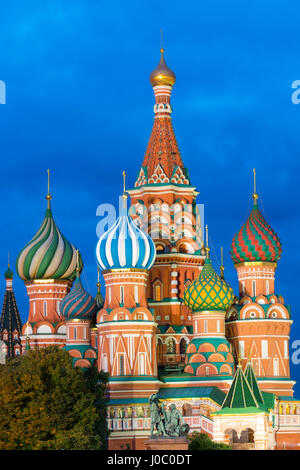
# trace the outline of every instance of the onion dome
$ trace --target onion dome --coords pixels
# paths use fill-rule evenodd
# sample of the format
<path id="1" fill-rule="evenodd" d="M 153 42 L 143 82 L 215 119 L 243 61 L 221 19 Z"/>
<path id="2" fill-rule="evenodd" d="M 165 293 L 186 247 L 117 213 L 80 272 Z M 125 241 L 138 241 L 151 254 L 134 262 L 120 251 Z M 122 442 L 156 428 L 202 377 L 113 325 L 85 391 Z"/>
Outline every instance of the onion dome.
<path id="1" fill-rule="evenodd" d="M 166 64 L 164 57 L 164 49 L 161 49 L 161 58 L 159 63 L 157 67 L 152 72 L 150 75 L 150 82 L 153 87 L 155 86 L 162 85 L 173 86 L 176 80 L 176 77 L 174 72 L 171 69 L 170 70 Z"/>
<path id="2" fill-rule="evenodd" d="M 100 269 L 104 270 L 117 269 L 140 269 L 149 270 L 155 261 L 156 251 L 155 245 L 149 235 L 139 228 L 128 214 L 127 207 L 127 195 L 124 193 L 122 197 L 120 216 L 112 227 L 99 238 L 96 248 L 96 256 Z"/>
<path id="3" fill-rule="evenodd" d="M 208 311 L 227 310 L 231 305 L 234 299 L 234 294 L 232 289 L 227 282 L 217 275 L 212 266 L 211 259 L 207 258 L 199 276 L 195 281 L 188 286 L 184 293 L 184 302 L 187 307 L 194 312 L 208 310 Z"/>
<path id="4" fill-rule="evenodd" d="M 67 279 L 71 280 L 75 278 L 76 274 L 76 249 L 62 234 L 59 230 L 53 218 L 51 210 L 50 201 L 51 197 L 48 192 L 47 198 L 48 202 L 45 217 L 39 230 L 33 238 L 23 249 L 20 253 L 17 259 L 16 266 L 17 272 L 20 278 L 24 280 L 47 279 Z M 82 269 L 82 260 L 80 256 L 79 265 Z"/>
<path id="5" fill-rule="evenodd" d="M 81 282 L 80 275 L 78 270 L 77 276 L 72 288 L 70 292 L 66 296 L 60 303 L 60 311 L 62 316 L 67 320 L 75 319 L 79 319 L 90 320 L 97 313 L 98 309 L 97 305 L 94 299 L 84 289 Z"/>
<path id="6" fill-rule="evenodd" d="M 233 239 L 230 252 L 234 263 L 262 261 L 269 262 L 275 262 L 280 258 L 282 251 L 280 240 L 274 231 L 264 218 L 258 207 L 257 200 L 257 194 L 254 193 L 253 198 L 254 200 L 253 207 L 247 220 Z"/>
<path id="7" fill-rule="evenodd" d="M 8 268 L 5 273 L 5 275 L 4 273 L 5 279 L 13 279 L 13 272 L 8 265 Z"/>

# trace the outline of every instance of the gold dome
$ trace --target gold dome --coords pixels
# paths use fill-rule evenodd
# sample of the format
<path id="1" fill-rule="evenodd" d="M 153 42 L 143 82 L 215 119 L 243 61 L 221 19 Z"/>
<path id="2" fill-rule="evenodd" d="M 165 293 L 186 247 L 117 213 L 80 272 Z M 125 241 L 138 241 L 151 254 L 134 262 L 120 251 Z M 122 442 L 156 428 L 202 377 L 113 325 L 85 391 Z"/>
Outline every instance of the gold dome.
<path id="1" fill-rule="evenodd" d="M 153 70 L 150 76 L 150 82 L 153 87 L 155 86 L 162 85 L 173 86 L 176 80 L 176 78 L 175 74 L 172 70 L 168 68 L 165 62 L 164 55 L 164 49 L 161 49 L 161 58 L 159 63 L 155 70 Z"/>

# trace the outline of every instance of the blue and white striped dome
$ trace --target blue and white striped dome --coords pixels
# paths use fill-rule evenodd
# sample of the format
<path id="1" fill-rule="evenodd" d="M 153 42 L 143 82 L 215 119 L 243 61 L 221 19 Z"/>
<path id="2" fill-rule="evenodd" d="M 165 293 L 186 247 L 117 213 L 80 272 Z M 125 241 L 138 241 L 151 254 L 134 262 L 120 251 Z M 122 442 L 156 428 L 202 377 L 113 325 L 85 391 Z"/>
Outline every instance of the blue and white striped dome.
<path id="1" fill-rule="evenodd" d="M 152 266 L 155 260 L 156 250 L 154 243 L 149 235 L 139 228 L 128 215 L 127 208 L 127 195 L 123 195 L 120 216 L 112 227 L 100 237 L 96 247 L 96 256 L 100 269 L 104 270 L 117 269 L 144 269 L 149 270 Z"/>

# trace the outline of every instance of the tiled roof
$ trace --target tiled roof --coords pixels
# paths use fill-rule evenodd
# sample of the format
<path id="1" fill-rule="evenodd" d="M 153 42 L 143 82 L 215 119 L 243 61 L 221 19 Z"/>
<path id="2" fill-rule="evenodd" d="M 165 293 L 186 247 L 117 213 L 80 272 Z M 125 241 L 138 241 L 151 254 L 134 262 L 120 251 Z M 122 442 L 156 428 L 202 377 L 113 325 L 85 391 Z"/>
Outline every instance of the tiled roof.
<path id="1" fill-rule="evenodd" d="M 158 397 L 163 400 L 163 399 L 167 399 L 171 398 L 175 399 L 186 398 L 209 398 L 221 405 L 223 402 L 225 397 L 225 393 L 221 391 L 218 387 L 171 387 L 165 388 L 160 388 L 158 393 Z"/>
<path id="2" fill-rule="evenodd" d="M 204 266 L 198 277 L 185 289 L 184 296 L 184 303 L 191 311 L 214 310 L 225 310 L 229 308 L 234 300 L 234 296 L 232 288 L 222 279 L 217 275 L 212 266 L 210 259 L 206 259 Z"/>
<path id="3" fill-rule="evenodd" d="M 257 204 L 257 200 L 255 199 L 252 210 L 247 220 L 240 230 L 233 239 L 231 250 L 230 250 L 233 261 L 236 263 L 247 261 L 264 261 L 275 262 L 280 258 L 282 251 L 280 240 L 277 235 L 271 227 L 266 221 L 260 211 Z"/>

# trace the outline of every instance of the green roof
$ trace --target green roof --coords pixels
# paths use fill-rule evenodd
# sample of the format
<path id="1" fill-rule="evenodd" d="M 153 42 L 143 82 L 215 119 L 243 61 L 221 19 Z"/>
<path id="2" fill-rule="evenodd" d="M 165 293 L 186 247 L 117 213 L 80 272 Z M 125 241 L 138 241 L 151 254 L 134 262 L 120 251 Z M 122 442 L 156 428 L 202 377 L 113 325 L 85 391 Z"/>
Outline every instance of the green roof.
<path id="1" fill-rule="evenodd" d="M 238 365 L 233 381 L 222 406 L 222 410 L 225 408 L 235 409 L 248 408 L 254 407 L 255 408 L 259 408 L 259 405 L 249 384 L 242 370 L 241 365 Z"/>
<path id="2" fill-rule="evenodd" d="M 223 403 L 226 394 L 217 387 L 164 387 L 159 390 L 158 394 L 158 398 L 162 400 L 165 399 L 199 398 L 209 398 L 220 405 Z"/>
<path id="3" fill-rule="evenodd" d="M 174 330 L 174 334 L 178 334 L 182 333 L 182 332 L 185 327 L 189 334 L 193 334 L 193 330 L 192 326 L 186 325 L 172 325 L 168 324 L 166 325 L 158 325 L 159 332 L 162 334 L 165 334 L 168 329 L 171 328 Z"/>

